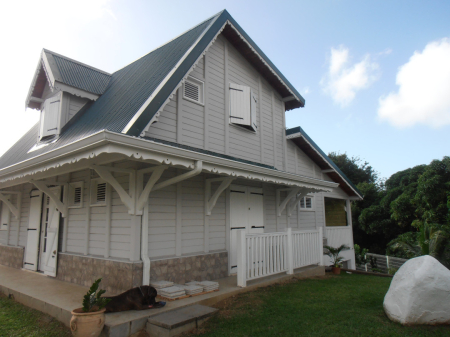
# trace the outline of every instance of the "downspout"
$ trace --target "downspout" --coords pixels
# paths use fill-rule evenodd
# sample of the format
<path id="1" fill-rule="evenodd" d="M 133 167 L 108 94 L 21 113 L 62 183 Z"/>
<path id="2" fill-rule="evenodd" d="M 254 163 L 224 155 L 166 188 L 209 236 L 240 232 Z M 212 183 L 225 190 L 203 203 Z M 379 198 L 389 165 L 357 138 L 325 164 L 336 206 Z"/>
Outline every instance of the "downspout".
<path id="1" fill-rule="evenodd" d="M 141 226 L 141 259 L 143 263 L 143 278 L 142 285 L 150 285 L 150 270 L 151 262 L 149 257 L 148 246 L 148 227 L 149 223 L 148 214 L 149 211 L 148 206 L 148 201 L 143 208 L 143 212 Z"/>

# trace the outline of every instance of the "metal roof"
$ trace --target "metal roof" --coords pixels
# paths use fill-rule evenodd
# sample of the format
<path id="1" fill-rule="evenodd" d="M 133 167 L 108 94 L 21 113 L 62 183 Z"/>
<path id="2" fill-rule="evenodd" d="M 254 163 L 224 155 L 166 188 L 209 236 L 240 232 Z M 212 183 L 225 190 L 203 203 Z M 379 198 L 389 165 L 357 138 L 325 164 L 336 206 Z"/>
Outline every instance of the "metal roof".
<path id="1" fill-rule="evenodd" d="M 305 139 L 307 146 L 312 147 L 312 149 L 316 151 L 321 158 L 323 162 L 320 162 L 320 158 L 312 158 L 315 162 L 319 161 L 318 165 L 323 169 L 328 168 L 332 169 L 336 172 L 337 176 L 333 176 L 333 174 L 328 173 L 332 179 L 339 183 L 343 183 L 347 184 L 357 197 L 363 198 L 363 195 L 358 189 L 342 171 L 336 165 L 321 149 L 306 133 L 300 126 L 286 130 L 286 136 L 293 136 L 297 134 Z M 311 157 L 315 157 L 311 153 L 307 153 Z M 348 193 L 348 189 L 345 189 L 347 193 Z M 327 166 L 323 166 L 324 163 Z M 341 176 L 341 179 L 338 177 Z"/>
<path id="2" fill-rule="evenodd" d="M 44 52 L 47 58 L 53 75 L 56 81 L 96 94 L 100 95 L 104 93 L 110 80 L 111 75 L 103 71 L 102 71 L 55 53 L 51 51 L 44 49 Z"/>
<path id="3" fill-rule="evenodd" d="M 127 134 L 138 137 L 143 130 L 205 50 L 224 26 L 228 23 L 224 32 L 228 29 L 227 38 L 231 40 L 236 33 L 248 43 L 240 47 L 247 57 L 250 52 L 258 56 L 258 70 L 265 66 L 267 79 L 275 86 L 283 85 L 284 97 L 293 93 L 297 96 L 298 100 L 287 102 L 285 108 L 290 109 L 304 105 L 304 99 L 242 29 L 225 9 L 181 35 L 110 75 L 102 71 L 46 50 L 42 51 L 49 57 L 49 63 L 56 80 L 87 91 L 102 93 L 96 101 L 87 104 L 63 129 L 58 139 L 54 142 L 31 152 L 28 151 L 36 144 L 38 132 L 37 124 L 0 158 L 0 169 L 4 168 L 73 142 L 102 130 L 107 130 L 120 133 L 149 98 L 154 96 L 150 103 L 132 126 Z"/>

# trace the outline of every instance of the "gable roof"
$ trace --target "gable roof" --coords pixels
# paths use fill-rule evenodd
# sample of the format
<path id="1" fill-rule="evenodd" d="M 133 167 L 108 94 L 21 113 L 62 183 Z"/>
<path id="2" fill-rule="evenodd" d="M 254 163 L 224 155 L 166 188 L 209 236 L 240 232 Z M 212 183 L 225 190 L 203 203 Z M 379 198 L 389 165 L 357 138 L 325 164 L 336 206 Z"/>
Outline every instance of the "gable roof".
<path id="1" fill-rule="evenodd" d="M 351 181 L 336 165 L 305 132 L 300 126 L 286 130 L 286 138 L 291 140 L 315 162 L 332 180 L 340 184 L 340 187 L 349 195 L 358 197 L 362 199 L 363 195 Z"/>
<path id="2" fill-rule="evenodd" d="M 64 85 L 94 94 L 88 98 L 95 99 L 105 92 L 111 77 L 111 74 L 69 58 L 43 48 L 39 62 L 26 99 L 26 107 L 40 109 L 40 102 L 35 101 L 36 97 L 38 99 L 42 98 L 46 82 L 53 88 Z"/>
<path id="3" fill-rule="evenodd" d="M 30 148 L 36 143 L 38 126 L 35 126 L 0 158 L 0 169 L 15 164 L 104 130 L 138 137 L 152 119 L 156 115 L 187 76 L 196 63 L 214 41 L 218 34 L 223 33 L 237 48 L 263 75 L 272 86 L 278 91 L 285 101 L 286 110 L 304 106 L 304 99 L 235 21 L 226 10 L 224 10 L 128 65 L 110 75 L 102 71 L 46 50 L 42 51 L 42 59 L 48 62 L 40 62 L 33 82 L 34 86 L 30 87 L 29 99 L 38 88 L 39 80 L 51 73 L 55 80 L 82 90 L 102 94 L 96 100 L 85 105 L 69 123 L 62 130 L 59 138 L 54 142 L 29 153 Z M 83 78 L 82 74 L 86 74 L 88 78 Z M 44 68 L 48 64 L 49 70 Z"/>

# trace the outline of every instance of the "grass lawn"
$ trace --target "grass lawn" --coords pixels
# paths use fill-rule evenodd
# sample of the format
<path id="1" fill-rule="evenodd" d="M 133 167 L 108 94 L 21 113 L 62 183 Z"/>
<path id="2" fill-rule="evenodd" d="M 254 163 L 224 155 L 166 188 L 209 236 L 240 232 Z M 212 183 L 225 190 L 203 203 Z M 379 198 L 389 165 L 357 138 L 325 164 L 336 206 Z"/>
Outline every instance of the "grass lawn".
<path id="1" fill-rule="evenodd" d="M 1 293 L 0 294 L 0 336 L 18 336 L 61 337 L 72 336 L 69 328 L 67 328 L 64 324 L 49 316 L 39 311 L 27 307 L 8 298 Z"/>
<path id="2" fill-rule="evenodd" d="M 301 280 L 294 280 L 287 283 L 275 285 L 233 297 L 218 303 L 216 307 L 221 309 L 217 315 L 210 320 L 198 331 L 193 333 L 204 336 L 361 336 L 450 336 L 450 326 L 426 326 L 406 327 L 390 321 L 385 314 L 383 308 L 383 300 L 391 282 L 391 278 L 386 278 L 344 273 L 338 276 L 327 276 L 320 278 Z"/>

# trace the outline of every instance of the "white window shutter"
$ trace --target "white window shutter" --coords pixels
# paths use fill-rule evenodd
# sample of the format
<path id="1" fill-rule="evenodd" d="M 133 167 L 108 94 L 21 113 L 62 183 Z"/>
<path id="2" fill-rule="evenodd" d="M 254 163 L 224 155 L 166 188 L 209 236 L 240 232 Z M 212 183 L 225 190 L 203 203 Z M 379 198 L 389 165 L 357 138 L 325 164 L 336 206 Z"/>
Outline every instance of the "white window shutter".
<path id="1" fill-rule="evenodd" d="M 59 94 L 46 100 L 44 106 L 44 118 L 41 122 L 41 132 L 40 136 L 41 140 L 44 137 L 54 135 L 59 133 L 58 130 L 59 119 L 60 113 L 61 95 Z"/>
<path id="2" fill-rule="evenodd" d="M 256 113 L 256 109 L 257 101 L 255 93 L 251 90 L 250 104 L 251 108 L 250 111 L 251 111 L 250 115 L 251 127 L 254 131 L 257 131 Z"/>
<path id="3" fill-rule="evenodd" d="M 251 127 L 250 105 L 250 88 L 248 87 L 236 84 L 230 83 L 230 122 L 234 124 L 243 125 L 241 126 Z"/>

